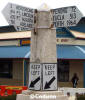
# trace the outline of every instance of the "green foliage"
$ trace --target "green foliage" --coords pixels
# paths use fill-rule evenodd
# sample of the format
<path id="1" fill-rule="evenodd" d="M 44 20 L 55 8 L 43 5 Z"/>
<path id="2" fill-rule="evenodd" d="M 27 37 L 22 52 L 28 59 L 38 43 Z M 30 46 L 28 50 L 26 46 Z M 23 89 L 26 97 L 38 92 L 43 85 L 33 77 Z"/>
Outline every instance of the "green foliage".
<path id="1" fill-rule="evenodd" d="M 78 93 L 77 98 L 77 100 L 85 100 L 85 94 L 81 94 L 80 96 Z"/>
<path id="2" fill-rule="evenodd" d="M 16 100 L 16 95 L 11 95 L 13 96 L 0 96 L 0 100 Z"/>

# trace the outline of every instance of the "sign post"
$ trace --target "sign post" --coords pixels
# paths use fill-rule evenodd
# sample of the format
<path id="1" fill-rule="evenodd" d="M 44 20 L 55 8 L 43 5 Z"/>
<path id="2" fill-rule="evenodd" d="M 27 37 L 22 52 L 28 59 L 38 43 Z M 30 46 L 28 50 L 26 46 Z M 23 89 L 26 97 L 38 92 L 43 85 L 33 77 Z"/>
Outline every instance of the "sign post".
<path id="1" fill-rule="evenodd" d="M 8 3 L 5 8 L 4 8 L 2 12 L 6 19 L 9 24 L 14 26 L 17 31 L 23 31 L 30 30 L 34 28 L 34 9 L 29 8 L 14 4 L 10 3 Z"/>
<path id="2" fill-rule="evenodd" d="M 59 27 L 65 27 L 74 26 L 78 23 L 82 16 L 81 12 L 80 12 L 76 6 L 67 7 L 55 9 L 46 9 L 44 8 L 49 8 L 45 5 L 41 10 L 35 10 L 28 8 L 20 6 L 13 4 L 8 4 L 3 12 L 9 24 L 14 26 L 18 31 L 27 30 L 31 30 L 32 28 L 31 41 L 31 55 L 30 60 L 29 75 L 29 86 L 28 84 L 29 91 L 26 91 L 27 96 L 23 94 L 17 96 L 17 100 L 31 100 L 30 95 L 30 94 L 34 94 L 35 95 L 36 93 L 41 96 L 46 95 L 54 95 L 56 96 L 56 100 L 68 100 L 67 96 L 63 95 L 63 93 L 56 90 L 58 89 L 57 83 L 57 66 L 56 49 L 56 28 Z M 35 100 L 41 100 L 41 98 L 31 98 Z M 43 98 L 42 96 L 42 100 L 47 100 L 48 98 Z M 39 90 L 36 92 L 32 90 L 34 90 Z M 50 98 L 52 100 L 54 100 L 54 98 Z M 35 24 L 34 22 L 35 19 Z M 32 91 L 29 90 L 31 89 Z"/>
<path id="3" fill-rule="evenodd" d="M 83 16 L 81 12 L 80 12 L 76 6 L 72 6 L 68 7 L 64 7 L 51 10 L 53 11 L 53 23 L 55 28 L 59 27 L 63 27 L 76 26 L 82 17 Z"/>

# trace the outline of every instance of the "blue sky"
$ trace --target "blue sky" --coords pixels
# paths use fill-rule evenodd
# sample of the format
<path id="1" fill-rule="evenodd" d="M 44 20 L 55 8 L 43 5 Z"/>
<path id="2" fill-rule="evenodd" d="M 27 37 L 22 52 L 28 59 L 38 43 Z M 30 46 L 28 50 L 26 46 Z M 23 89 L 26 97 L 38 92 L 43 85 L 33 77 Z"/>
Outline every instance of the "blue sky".
<path id="1" fill-rule="evenodd" d="M 2 13 L 3 8 L 7 5 L 6 4 L 10 2 L 11 3 L 18 4 L 26 7 L 37 8 L 44 3 L 45 3 L 51 7 L 53 10 L 53 8 L 57 8 L 71 6 L 77 6 L 78 8 L 83 14 L 85 17 L 85 1 L 83 0 L 0 0 L 0 26 L 3 26 L 8 25 L 8 24 Z"/>

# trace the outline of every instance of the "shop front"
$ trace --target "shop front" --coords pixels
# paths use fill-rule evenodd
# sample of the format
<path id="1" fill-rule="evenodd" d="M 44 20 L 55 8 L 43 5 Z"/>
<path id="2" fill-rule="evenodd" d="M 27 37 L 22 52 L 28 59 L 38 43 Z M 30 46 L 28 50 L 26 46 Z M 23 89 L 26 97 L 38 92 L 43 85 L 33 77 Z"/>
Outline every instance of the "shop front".
<path id="1" fill-rule="evenodd" d="M 85 74 L 84 76 L 85 72 L 85 55 L 82 51 L 77 48 L 75 47 L 77 46 L 59 46 L 57 50 L 59 51 L 57 51 L 58 53 L 58 81 L 59 87 L 72 87 L 72 83 L 71 80 L 75 72 L 76 73 L 77 73 L 79 79 L 78 84 L 77 88 L 78 87 L 85 87 Z M 85 50 L 85 47 L 82 48 Z"/>
<path id="2" fill-rule="evenodd" d="M 84 30 L 85 25 L 81 26 L 83 25 L 69 28 L 58 28 L 57 31 L 57 51 L 58 67 L 58 86 L 61 87 L 72 87 L 72 83 L 71 80 L 75 72 L 76 73 L 77 73 L 79 79 L 78 84 L 77 88 L 78 87 L 85 87 L 85 28 Z"/>
<path id="3" fill-rule="evenodd" d="M 72 87 L 72 85 L 71 80 L 74 73 L 78 73 L 77 74 L 79 78 L 78 85 L 77 87 L 85 87 L 85 30 L 84 28 L 85 26 L 77 26 L 79 27 L 69 28 L 57 28 L 56 31 L 57 35 L 56 42 L 56 52 L 57 54 L 56 61 L 58 61 L 57 65 L 58 69 L 58 87 Z M 14 38 L 11 39 L 11 36 L 7 41 L 7 39 L 2 41 L 1 39 L 0 42 L 0 85 L 28 85 L 28 75 L 30 59 L 30 43 L 31 34 L 30 36 L 22 38 L 14 40 Z M 22 37 L 24 36 L 24 32 L 22 36 Z M 18 32 L 17 34 L 19 34 Z M 4 35 L 5 37 L 5 34 Z"/>
<path id="4" fill-rule="evenodd" d="M 30 51 L 30 47 L 28 46 L 5 46 L 7 47 L 2 46 L 4 47 L 0 47 L 0 85 L 10 85 L 21 86 L 26 85 L 27 81 L 27 79 L 26 79 L 28 75 L 28 67 L 29 61 Z"/>

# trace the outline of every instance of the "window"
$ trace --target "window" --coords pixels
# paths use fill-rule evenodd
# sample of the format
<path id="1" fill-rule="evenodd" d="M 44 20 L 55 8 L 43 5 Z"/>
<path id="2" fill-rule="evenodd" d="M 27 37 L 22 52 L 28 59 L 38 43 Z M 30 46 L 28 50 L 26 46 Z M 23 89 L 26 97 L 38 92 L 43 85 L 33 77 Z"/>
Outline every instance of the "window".
<path id="1" fill-rule="evenodd" d="M 58 81 L 63 82 L 68 82 L 69 80 L 69 61 L 67 60 L 58 60 Z"/>
<path id="2" fill-rule="evenodd" d="M 12 78 L 12 60 L 0 60 L 0 78 Z"/>

